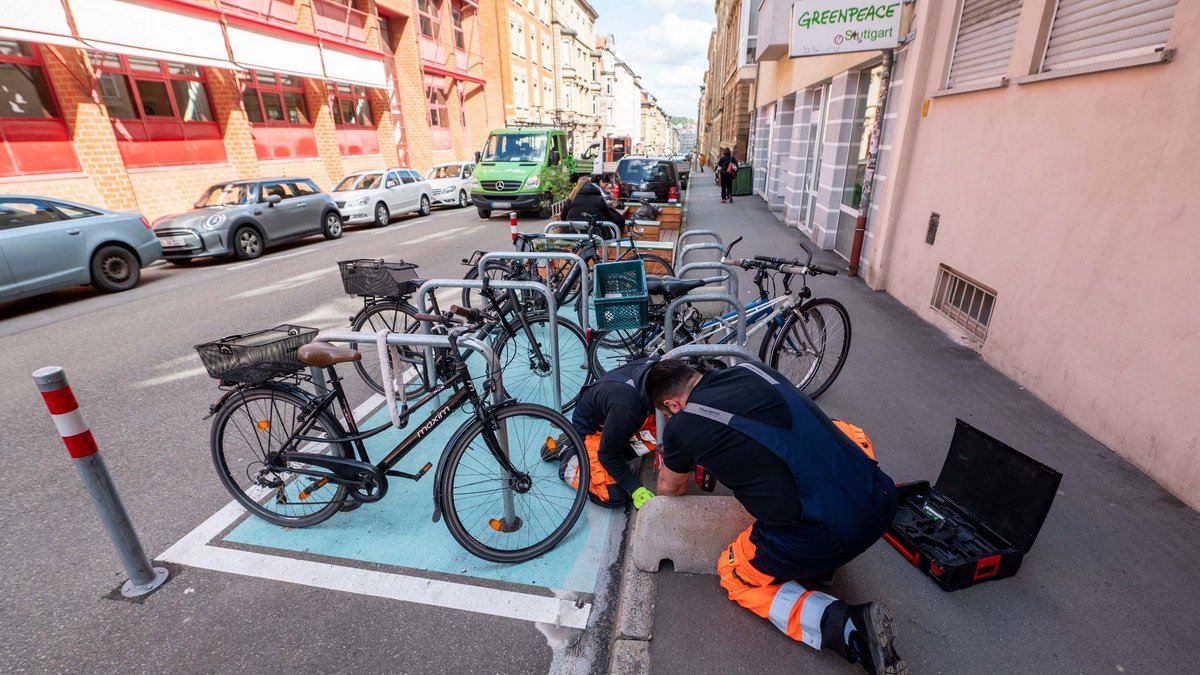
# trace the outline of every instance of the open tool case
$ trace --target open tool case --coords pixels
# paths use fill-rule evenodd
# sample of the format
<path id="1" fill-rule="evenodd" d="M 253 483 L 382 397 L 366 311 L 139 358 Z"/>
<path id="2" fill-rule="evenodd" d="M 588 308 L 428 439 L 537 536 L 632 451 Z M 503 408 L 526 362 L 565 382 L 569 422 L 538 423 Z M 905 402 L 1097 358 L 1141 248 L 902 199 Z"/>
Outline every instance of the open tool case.
<path id="1" fill-rule="evenodd" d="M 1052 505 L 1062 474 L 983 433 L 959 419 L 947 457 L 935 485 L 922 481 L 897 485 L 898 510 L 884 538 L 912 564 L 931 576 L 943 590 L 953 591 L 988 580 L 1015 576 L 1025 554 L 1029 551 Z"/>

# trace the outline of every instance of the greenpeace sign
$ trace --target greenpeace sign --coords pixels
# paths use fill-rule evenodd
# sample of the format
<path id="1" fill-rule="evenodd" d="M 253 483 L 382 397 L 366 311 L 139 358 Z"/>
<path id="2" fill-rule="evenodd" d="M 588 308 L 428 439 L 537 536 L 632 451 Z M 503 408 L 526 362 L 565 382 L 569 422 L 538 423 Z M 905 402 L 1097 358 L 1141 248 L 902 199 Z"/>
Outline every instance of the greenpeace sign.
<path id="1" fill-rule="evenodd" d="M 797 0 L 792 7 L 792 31 L 789 56 L 798 57 L 839 53 L 879 50 L 898 47 L 902 8 L 902 0 Z"/>

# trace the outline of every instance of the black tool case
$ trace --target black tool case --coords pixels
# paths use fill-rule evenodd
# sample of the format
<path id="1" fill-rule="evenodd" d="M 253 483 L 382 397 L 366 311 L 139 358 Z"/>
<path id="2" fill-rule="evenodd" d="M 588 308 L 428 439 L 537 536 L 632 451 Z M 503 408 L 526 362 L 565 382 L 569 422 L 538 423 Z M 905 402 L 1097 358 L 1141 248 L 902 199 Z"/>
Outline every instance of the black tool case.
<path id="1" fill-rule="evenodd" d="M 932 577 L 943 590 L 955 591 L 984 581 L 1014 576 L 1033 543 L 1051 507 L 1063 475 L 958 419 L 949 452 L 935 485 L 922 481 L 897 485 L 898 510 L 883 538 L 911 563 Z"/>

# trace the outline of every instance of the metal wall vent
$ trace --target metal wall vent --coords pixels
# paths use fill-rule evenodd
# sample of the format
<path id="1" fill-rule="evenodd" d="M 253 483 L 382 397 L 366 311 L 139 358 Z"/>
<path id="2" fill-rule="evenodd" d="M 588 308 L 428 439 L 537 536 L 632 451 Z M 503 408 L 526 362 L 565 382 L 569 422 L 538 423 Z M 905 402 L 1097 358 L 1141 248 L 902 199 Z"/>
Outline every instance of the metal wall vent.
<path id="1" fill-rule="evenodd" d="M 926 233 L 925 242 L 930 245 L 934 244 L 940 221 L 940 214 L 936 212 L 931 212 Z"/>

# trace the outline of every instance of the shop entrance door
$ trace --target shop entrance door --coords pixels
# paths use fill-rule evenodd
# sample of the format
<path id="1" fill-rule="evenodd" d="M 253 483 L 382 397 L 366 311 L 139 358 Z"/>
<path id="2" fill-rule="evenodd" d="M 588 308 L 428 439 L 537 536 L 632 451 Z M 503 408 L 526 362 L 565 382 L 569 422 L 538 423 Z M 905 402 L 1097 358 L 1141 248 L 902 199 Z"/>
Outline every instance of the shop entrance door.
<path id="1" fill-rule="evenodd" d="M 812 111 L 808 124 L 809 129 L 804 187 L 804 195 L 802 201 L 801 221 L 811 231 L 815 231 L 815 213 L 818 193 L 822 151 L 827 115 L 828 85 L 821 85 L 814 89 Z"/>
<path id="2" fill-rule="evenodd" d="M 875 110 L 877 105 L 882 67 L 877 66 L 860 74 L 844 185 L 834 246 L 834 250 L 844 258 L 849 259 L 853 243 L 854 232 L 858 217 L 864 177 L 870 148 L 870 139 L 874 129 Z"/>

